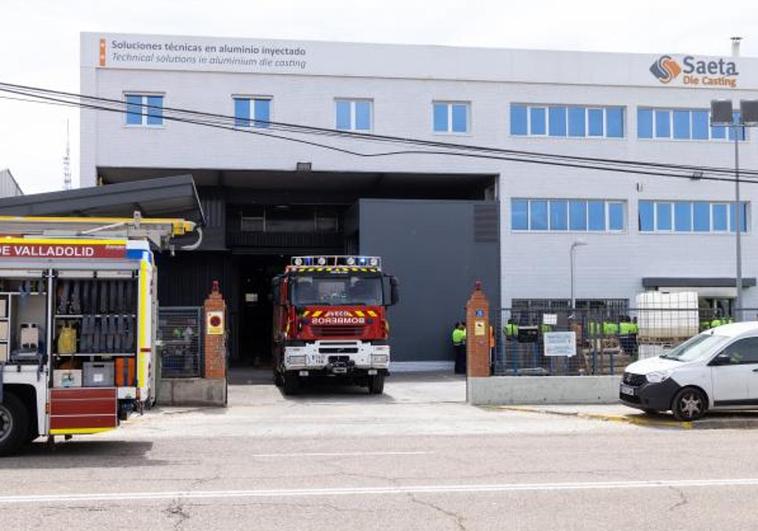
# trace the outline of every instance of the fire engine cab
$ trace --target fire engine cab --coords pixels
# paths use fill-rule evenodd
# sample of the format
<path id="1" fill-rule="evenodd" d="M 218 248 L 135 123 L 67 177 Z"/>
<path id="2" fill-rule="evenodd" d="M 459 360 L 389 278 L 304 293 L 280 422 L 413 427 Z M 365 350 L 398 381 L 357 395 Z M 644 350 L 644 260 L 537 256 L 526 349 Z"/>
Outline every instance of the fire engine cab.
<path id="1" fill-rule="evenodd" d="M 179 219 L 143 219 L 136 213 L 134 218 L 74 218 L 0 217 L 0 456 L 12 453 L 22 445 L 44 435 L 52 442 L 55 436 L 69 437 L 114 429 L 133 412 L 152 406 L 155 399 L 157 364 L 156 354 L 157 276 L 152 251 L 170 247 L 174 238 L 195 231 L 195 223 Z"/>
<path id="2" fill-rule="evenodd" d="M 274 376 L 277 385 L 282 386 L 285 394 L 295 394 L 304 382 L 315 377 L 348 379 L 360 385 L 367 386 L 371 394 L 383 394 L 385 376 L 389 375 L 390 353 L 387 308 L 399 301 L 397 278 L 382 273 L 381 257 L 372 256 L 293 256 L 284 273 L 273 279 L 274 324 L 273 328 Z"/>

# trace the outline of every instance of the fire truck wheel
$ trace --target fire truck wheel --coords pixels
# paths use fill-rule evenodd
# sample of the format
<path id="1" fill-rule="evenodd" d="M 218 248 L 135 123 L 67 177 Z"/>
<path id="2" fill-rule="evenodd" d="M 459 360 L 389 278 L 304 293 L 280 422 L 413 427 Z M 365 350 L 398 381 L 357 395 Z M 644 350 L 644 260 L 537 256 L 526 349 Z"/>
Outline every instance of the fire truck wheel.
<path id="1" fill-rule="evenodd" d="M 369 394 L 382 394 L 384 389 L 384 374 L 377 374 L 369 377 Z"/>
<path id="2" fill-rule="evenodd" d="M 3 401 L 0 405 L 0 456 L 10 454 L 16 451 L 25 441 L 28 431 L 28 424 L 29 420 L 27 410 L 22 401 L 11 393 L 5 393 L 3 397 Z"/>
<path id="3" fill-rule="evenodd" d="M 276 387 L 282 387 L 283 383 L 283 379 L 280 371 L 274 368 L 273 373 L 273 381 Z"/>
<path id="4" fill-rule="evenodd" d="M 300 382 L 299 377 L 297 373 L 285 373 L 283 376 L 283 390 L 285 395 L 294 395 L 298 393 L 300 388 Z"/>

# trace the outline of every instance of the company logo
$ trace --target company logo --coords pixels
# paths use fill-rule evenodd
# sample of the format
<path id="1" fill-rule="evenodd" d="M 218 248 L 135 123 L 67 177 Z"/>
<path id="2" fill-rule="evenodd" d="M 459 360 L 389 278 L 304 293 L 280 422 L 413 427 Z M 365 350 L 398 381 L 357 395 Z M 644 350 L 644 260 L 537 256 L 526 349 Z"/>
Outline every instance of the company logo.
<path id="1" fill-rule="evenodd" d="M 681 73 L 682 69 L 680 65 L 671 57 L 667 55 L 663 55 L 650 66 L 650 71 L 662 84 L 667 84 L 677 77 Z"/>
<path id="2" fill-rule="evenodd" d="M 736 88 L 739 74 L 736 63 L 726 59 L 702 59 L 690 55 L 681 57 L 681 62 L 668 55 L 662 55 L 650 66 L 649 71 L 663 84 L 668 84 L 677 79 L 681 78 L 681 84 L 691 86 L 719 86 L 731 88 Z"/>

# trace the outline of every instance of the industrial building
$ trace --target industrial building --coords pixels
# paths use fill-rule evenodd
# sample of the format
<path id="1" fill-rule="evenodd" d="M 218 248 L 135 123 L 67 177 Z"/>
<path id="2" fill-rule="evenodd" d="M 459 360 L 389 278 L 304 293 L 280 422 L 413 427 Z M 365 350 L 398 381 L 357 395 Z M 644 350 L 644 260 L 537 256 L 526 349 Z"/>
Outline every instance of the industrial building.
<path id="1" fill-rule="evenodd" d="M 85 33 L 81 35 L 81 93 L 124 103 L 123 113 L 81 110 L 81 182 L 83 186 L 132 182 L 178 175 L 192 175 L 208 222 L 200 250 L 161 257 L 160 302 L 168 306 L 199 305 L 212 279 L 219 279 L 230 308 L 233 360 L 265 364 L 270 336 L 269 281 L 294 254 L 349 253 L 383 255 L 385 269 L 401 278 L 402 302 L 391 310 L 394 361 L 438 367 L 453 359 L 448 337 L 475 280 L 482 280 L 493 307 L 567 307 L 569 296 L 570 249 L 576 242 L 576 305 L 628 307 L 644 289 L 697 290 L 705 304 L 729 307 L 735 296 L 734 235 L 735 228 L 734 187 L 730 182 L 705 179 L 696 171 L 685 178 L 515 161 L 513 156 L 475 157 L 433 153 L 456 143 L 522 152 L 730 168 L 734 163 L 733 130 L 709 125 L 709 104 L 715 98 L 758 99 L 758 58 L 704 57 L 688 54 L 626 54 L 170 36 Z M 755 184 L 743 184 L 745 307 L 758 307 L 758 246 L 753 245 Z M 445 143 L 437 149 L 330 134 L 334 130 Z M 740 147 L 743 167 L 758 168 L 757 136 L 748 130 Z"/>

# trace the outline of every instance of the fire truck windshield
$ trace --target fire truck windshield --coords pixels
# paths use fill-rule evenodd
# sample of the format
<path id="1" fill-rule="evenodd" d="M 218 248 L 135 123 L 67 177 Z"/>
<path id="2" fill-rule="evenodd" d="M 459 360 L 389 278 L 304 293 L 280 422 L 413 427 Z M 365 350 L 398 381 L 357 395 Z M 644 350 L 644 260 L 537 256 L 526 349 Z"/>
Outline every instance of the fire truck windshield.
<path id="1" fill-rule="evenodd" d="M 292 304 L 296 306 L 319 305 L 383 305 L 381 276 L 361 276 L 357 275 L 333 276 L 319 276 L 297 275 L 292 278 L 290 295 Z"/>

